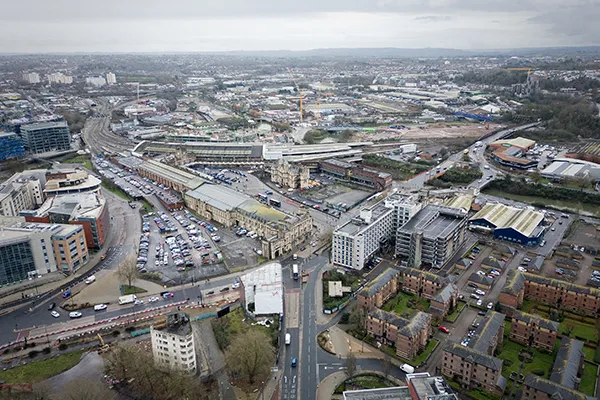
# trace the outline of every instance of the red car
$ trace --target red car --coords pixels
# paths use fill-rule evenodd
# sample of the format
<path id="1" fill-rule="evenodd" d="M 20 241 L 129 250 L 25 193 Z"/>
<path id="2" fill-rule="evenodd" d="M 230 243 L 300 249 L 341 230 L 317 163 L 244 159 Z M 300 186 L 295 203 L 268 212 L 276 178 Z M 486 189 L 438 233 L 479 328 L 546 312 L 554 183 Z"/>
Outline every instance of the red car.
<path id="1" fill-rule="evenodd" d="M 442 325 L 443 326 L 439 326 L 439 330 L 442 331 L 442 332 L 447 334 L 450 333 L 449 329 Z"/>

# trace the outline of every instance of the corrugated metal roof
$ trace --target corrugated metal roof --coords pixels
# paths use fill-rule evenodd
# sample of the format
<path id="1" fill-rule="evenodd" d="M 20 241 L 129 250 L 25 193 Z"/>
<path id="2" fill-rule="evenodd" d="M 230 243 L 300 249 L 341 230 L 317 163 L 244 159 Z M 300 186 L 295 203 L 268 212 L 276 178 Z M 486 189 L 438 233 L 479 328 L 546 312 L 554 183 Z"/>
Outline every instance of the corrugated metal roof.
<path id="1" fill-rule="evenodd" d="M 471 221 L 479 219 L 483 219 L 492 225 L 497 229 L 506 229 L 511 228 L 526 236 L 530 236 L 543 220 L 543 214 L 533 210 L 527 209 L 520 209 L 508 206 L 499 203 L 497 204 L 487 204 L 476 214 L 471 219 Z"/>

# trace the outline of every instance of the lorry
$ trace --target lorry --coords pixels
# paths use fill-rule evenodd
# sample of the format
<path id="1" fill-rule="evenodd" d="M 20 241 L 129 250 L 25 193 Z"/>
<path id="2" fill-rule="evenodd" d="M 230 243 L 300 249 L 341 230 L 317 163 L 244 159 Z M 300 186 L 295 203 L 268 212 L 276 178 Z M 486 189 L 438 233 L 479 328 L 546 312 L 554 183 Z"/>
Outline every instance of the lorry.
<path id="1" fill-rule="evenodd" d="M 133 303 L 137 300 L 137 296 L 133 294 L 129 295 L 127 295 L 119 297 L 119 305 L 121 305 Z"/>
<path id="2" fill-rule="evenodd" d="M 299 276 L 299 269 L 298 264 L 293 264 L 293 278 L 294 280 L 298 280 Z"/>

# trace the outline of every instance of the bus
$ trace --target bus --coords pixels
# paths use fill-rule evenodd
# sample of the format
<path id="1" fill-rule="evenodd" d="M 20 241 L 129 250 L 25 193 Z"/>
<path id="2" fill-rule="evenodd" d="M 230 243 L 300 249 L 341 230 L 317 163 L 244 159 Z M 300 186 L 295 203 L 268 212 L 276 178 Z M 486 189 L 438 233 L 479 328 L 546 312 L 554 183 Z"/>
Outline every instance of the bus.
<path id="1" fill-rule="evenodd" d="M 257 196 L 261 201 L 266 202 L 268 201 L 268 199 L 267 195 L 260 193 L 258 193 Z"/>
<path id="2" fill-rule="evenodd" d="M 299 276 L 299 269 L 298 264 L 293 264 L 293 278 L 294 280 L 298 280 Z"/>
<path id="3" fill-rule="evenodd" d="M 270 206 L 271 205 L 275 207 L 281 207 L 281 202 L 279 200 L 271 198 L 272 199 L 269 199 Z"/>

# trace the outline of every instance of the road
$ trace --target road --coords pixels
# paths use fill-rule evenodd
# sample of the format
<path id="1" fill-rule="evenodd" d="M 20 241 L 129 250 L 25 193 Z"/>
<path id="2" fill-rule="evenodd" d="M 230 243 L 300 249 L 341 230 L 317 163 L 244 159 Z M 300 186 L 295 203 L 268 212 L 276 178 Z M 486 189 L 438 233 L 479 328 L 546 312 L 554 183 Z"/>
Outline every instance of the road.
<path id="1" fill-rule="evenodd" d="M 109 128 L 111 120 L 113 108 L 106 99 L 96 99 L 95 114 L 86 120 L 82 134 L 87 148 L 94 154 L 98 154 L 106 151 L 118 153 L 127 148 L 133 147 L 133 143 L 128 139 L 113 133 Z M 135 101 L 120 104 L 119 109 L 135 102 Z"/>

